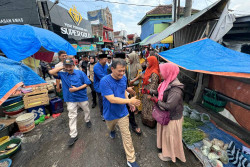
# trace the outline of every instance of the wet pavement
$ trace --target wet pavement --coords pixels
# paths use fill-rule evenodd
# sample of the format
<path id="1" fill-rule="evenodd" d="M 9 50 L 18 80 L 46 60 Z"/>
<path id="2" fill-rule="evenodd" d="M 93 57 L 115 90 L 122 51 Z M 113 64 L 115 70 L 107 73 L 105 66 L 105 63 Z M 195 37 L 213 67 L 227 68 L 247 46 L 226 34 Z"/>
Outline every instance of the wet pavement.
<path id="1" fill-rule="evenodd" d="M 61 116 L 55 119 L 51 118 L 43 123 L 38 125 L 34 130 L 24 135 L 22 145 L 22 149 L 12 157 L 14 167 L 126 167 L 126 158 L 122 143 L 121 136 L 118 129 L 117 137 L 114 139 L 109 138 L 109 134 L 105 122 L 102 121 L 100 115 L 99 108 L 97 107 L 92 110 L 90 106 L 91 112 L 91 116 L 92 128 L 88 129 L 85 124 L 84 119 L 84 113 L 79 108 L 77 127 L 78 125 L 78 139 L 74 146 L 70 147 L 66 145 L 69 138 L 69 132 L 67 110 L 62 113 Z M 184 147 L 187 162 L 183 163 L 177 159 L 177 163 L 167 162 L 163 162 L 157 157 L 158 150 L 156 147 L 156 129 L 151 129 L 142 125 L 140 117 L 140 114 L 136 115 L 136 120 L 143 132 L 142 136 L 138 136 L 133 132 L 131 132 L 136 154 L 137 162 L 142 167 L 163 167 L 167 166 L 176 167 L 201 167 L 202 165 L 196 157 L 188 150 Z M 90 93 L 88 93 L 88 94 L 90 98 Z"/>

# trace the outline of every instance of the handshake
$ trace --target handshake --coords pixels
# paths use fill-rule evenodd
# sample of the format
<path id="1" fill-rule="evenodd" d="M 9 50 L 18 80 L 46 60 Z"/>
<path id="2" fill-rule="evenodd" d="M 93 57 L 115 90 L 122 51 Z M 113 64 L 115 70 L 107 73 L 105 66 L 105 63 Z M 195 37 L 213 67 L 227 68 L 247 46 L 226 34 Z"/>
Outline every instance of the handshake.
<path id="1" fill-rule="evenodd" d="M 155 96 L 152 97 L 151 95 L 147 95 L 151 98 L 149 99 L 155 103 L 158 103 L 158 98 Z M 150 90 L 143 88 L 141 90 L 142 95 L 143 94 L 150 94 Z"/>

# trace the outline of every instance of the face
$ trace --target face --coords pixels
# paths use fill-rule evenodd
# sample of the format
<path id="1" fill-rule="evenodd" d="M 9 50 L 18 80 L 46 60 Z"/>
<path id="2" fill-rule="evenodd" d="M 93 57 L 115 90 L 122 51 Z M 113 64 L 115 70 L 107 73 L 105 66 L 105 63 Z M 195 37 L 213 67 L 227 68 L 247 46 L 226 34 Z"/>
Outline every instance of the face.
<path id="1" fill-rule="evenodd" d="M 115 78 L 119 80 L 120 79 L 122 79 L 125 73 L 125 66 L 123 66 L 119 64 L 118 64 L 116 68 L 111 67 L 112 73 L 112 74 L 114 77 Z"/>
<path id="2" fill-rule="evenodd" d="M 90 63 L 94 63 L 94 58 L 92 57 L 90 57 Z"/>
<path id="3" fill-rule="evenodd" d="M 88 57 L 86 57 L 85 56 L 84 61 L 88 61 Z"/>
<path id="4" fill-rule="evenodd" d="M 99 63 L 103 65 L 106 64 L 107 60 L 107 58 L 101 58 L 100 60 L 99 58 Z"/>
<path id="5" fill-rule="evenodd" d="M 65 65 L 64 64 L 65 72 L 69 72 L 68 73 L 72 74 L 74 69 L 74 65 Z"/>
<path id="6" fill-rule="evenodd" d="M 67 54 L 61 54 L 59 57 L 60 61 L 63 62 L 65 62 L 63 61 L 67 58 Z"/>
<path id="7" fill-rule="evenodd" d="M 111 59 L 107 59 L 108 63 L 111 63 Z"/>

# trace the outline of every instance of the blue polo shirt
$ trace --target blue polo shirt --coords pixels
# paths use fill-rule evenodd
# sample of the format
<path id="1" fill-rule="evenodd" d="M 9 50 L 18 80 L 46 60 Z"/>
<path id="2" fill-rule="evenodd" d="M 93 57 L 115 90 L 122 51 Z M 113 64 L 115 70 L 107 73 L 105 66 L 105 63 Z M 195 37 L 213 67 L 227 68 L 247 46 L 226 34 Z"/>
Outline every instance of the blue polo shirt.
<path id="1" fill-rule="evenodd" d="M 109 95 L 113 95 L 116 97 L 124 98 L 125 100 L 125 92 L 127 85 L 127 79 L 124 75 L 122 79 L 118 80 L 114 79 L 111 75 L 106 75 L 108 76 L 103 77 L 100 83 L 100 87 L 101 93 L 103 97 L 103 113 L 104 119 L 110 121 L 112 120 L 121 118 L 129 114 L 127 109 L 126 104 L 113 104 L 108 101 L 105 97 L 105 96 Z"/>
<path id="2" fill-rule="evenodd" d="M 81 102 L 86 101 L 88 100 L 87 93 L 87 89 L 82 89 L 78 91 L 74 92 L 71 93 L 69 90 L 72 86 L 79 87 L 85 84 L 89 85 L 91 82 L 83 71 L 77 70 L 74 69 L 73 73 L 71 74 L 70 74 L 67 72 L 58 72 L 58 79 L 61 79 L 62 83 L 63 97 L 65 102 Z"/>
<path id="3" fill-rule="evenodd" d="M 103 67 L 99 62 L 97 63 L 96 64 L 93 69 L 94 73 L 94 88 L 96 92 L 101 93 L 99 86 L 100 82 L 100 81 L 103 77 L 107 75 L 108 64 L 107 66 L 106 63 Z"/>

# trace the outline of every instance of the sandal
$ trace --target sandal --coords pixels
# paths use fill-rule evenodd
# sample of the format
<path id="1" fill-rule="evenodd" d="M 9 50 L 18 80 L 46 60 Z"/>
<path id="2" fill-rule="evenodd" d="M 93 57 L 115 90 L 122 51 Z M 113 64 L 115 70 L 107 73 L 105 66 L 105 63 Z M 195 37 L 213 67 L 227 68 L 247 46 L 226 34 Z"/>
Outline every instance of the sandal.
<path id="1" fill-rule="evenodd" d="M 136 127 L 138 128 L 132 128 L 132 129 L 137 135 L 141 135 L 142 133 L 141 129 L 140 128 Z M 139 129 L 139 131 L 137 130 Z"/>
<path id="2" fill-rule="evenodd" d="M 166 161 L 171 161 L 171 158 L 169 157 L 163 157 L 162 153 L 158 153 L 159 160 L 160 159 L 163 161 L 168 162 Z"/>

